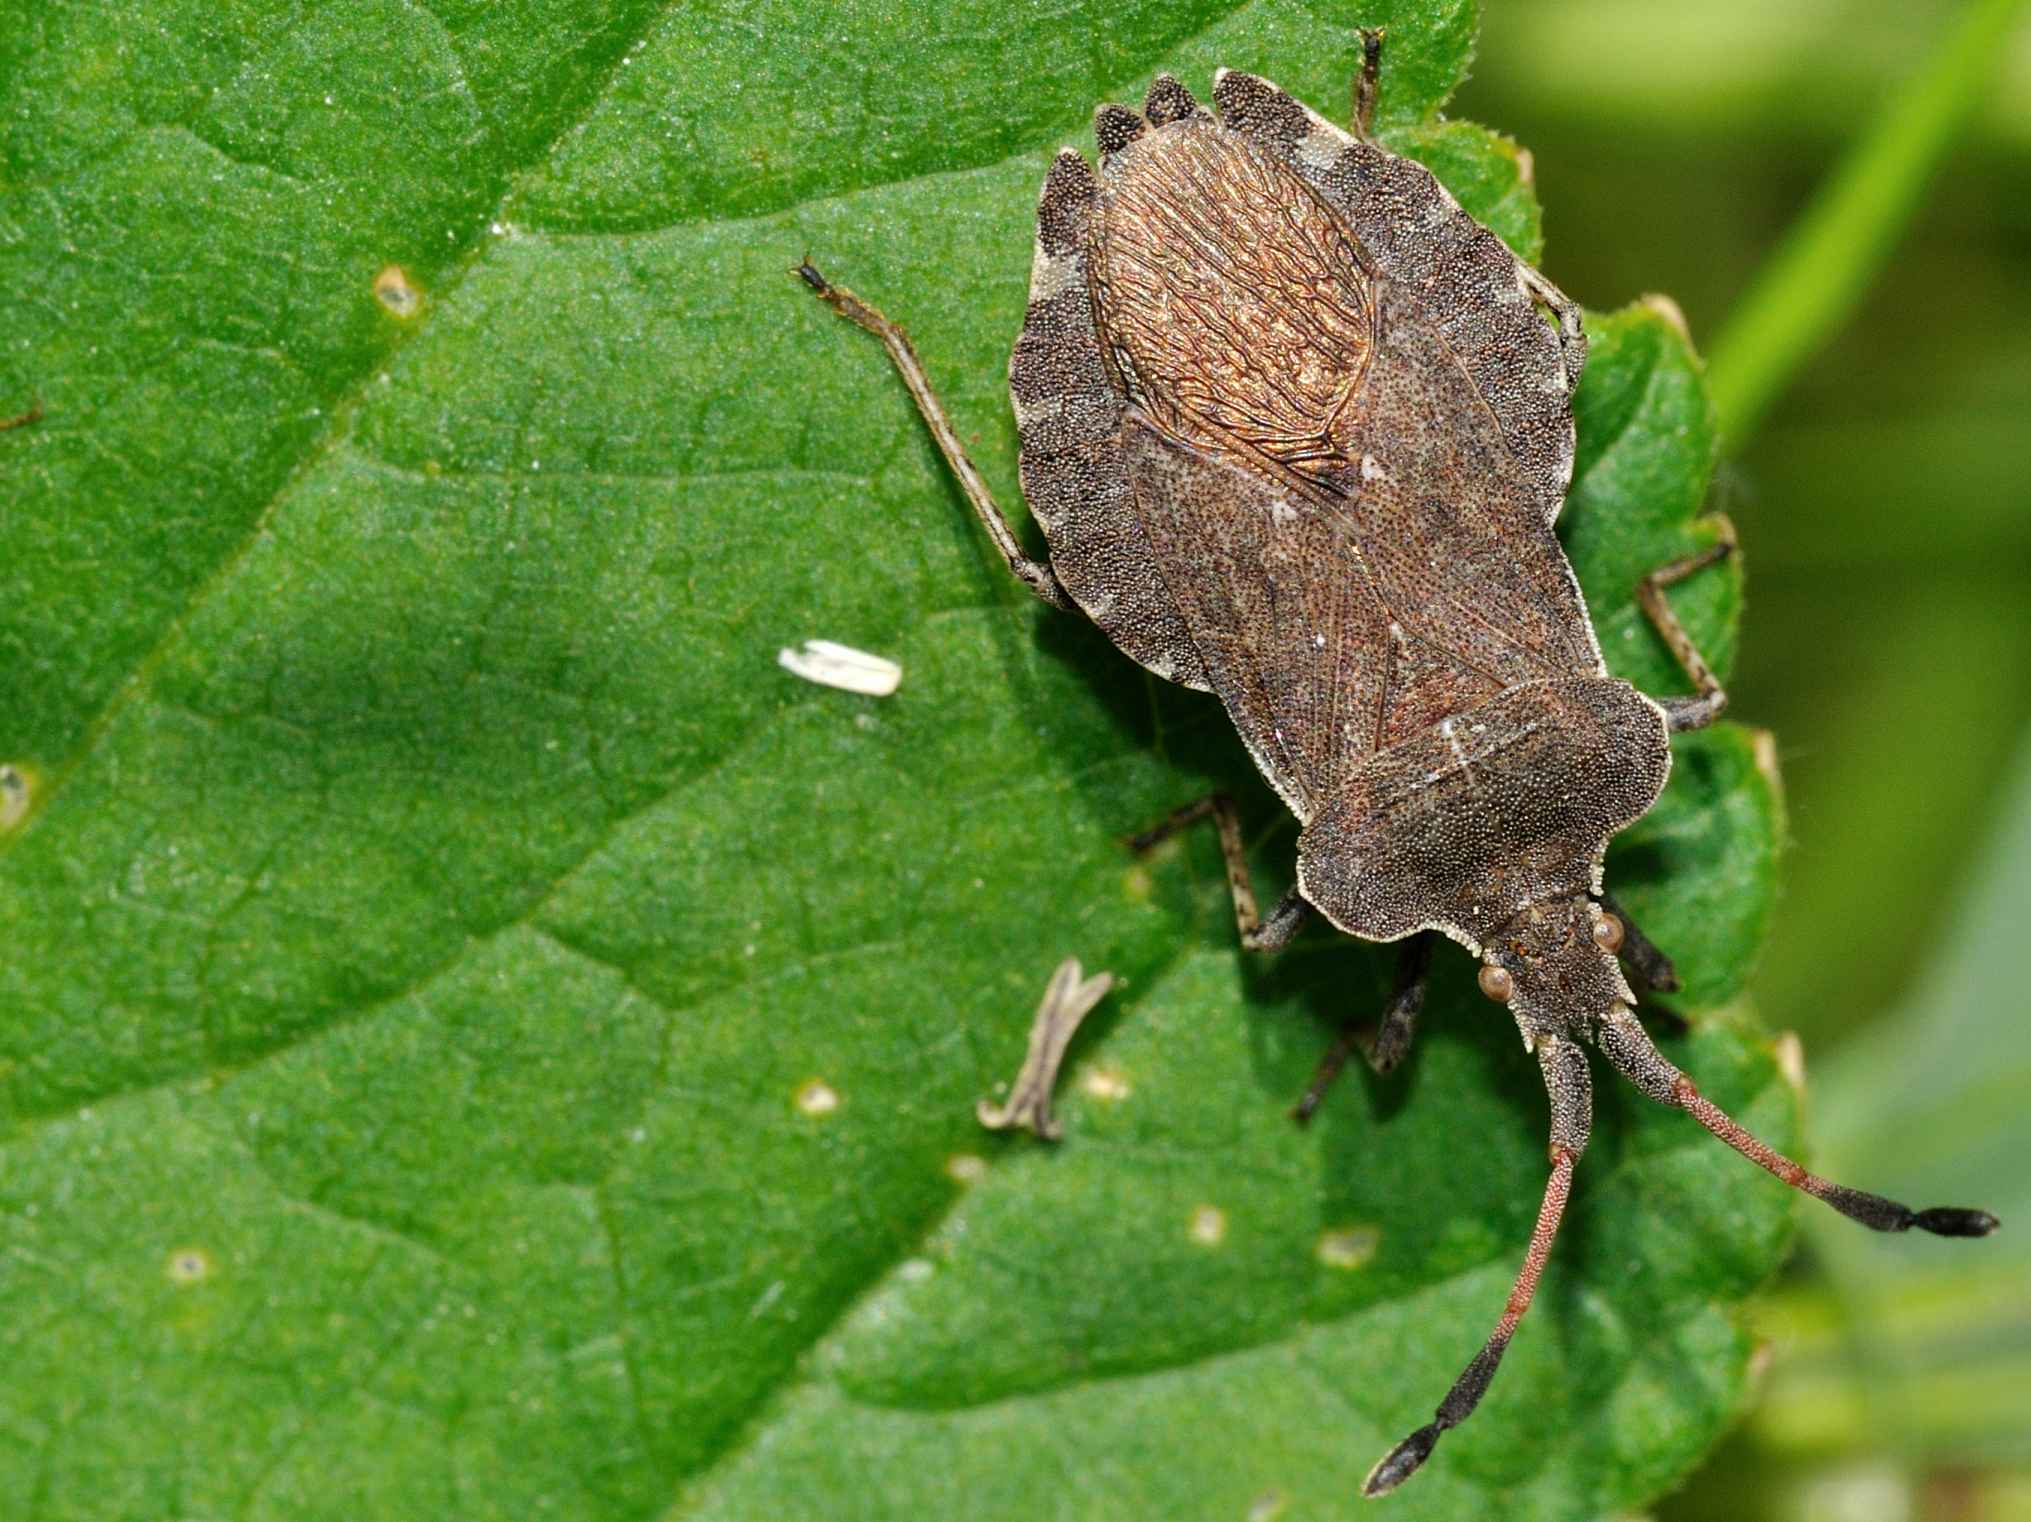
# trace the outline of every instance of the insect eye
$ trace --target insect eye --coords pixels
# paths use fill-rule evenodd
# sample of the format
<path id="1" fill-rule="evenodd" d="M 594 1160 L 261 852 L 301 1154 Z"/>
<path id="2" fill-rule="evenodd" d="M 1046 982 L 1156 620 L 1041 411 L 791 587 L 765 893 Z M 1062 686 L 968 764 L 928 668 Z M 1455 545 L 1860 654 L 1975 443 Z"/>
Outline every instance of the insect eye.
<path id="1" fill-rule="evenodd" d="M 1593 923 L 1592 938 L 1602 950 L 1611 954 L 1616 953 L 1622 946 L 1625 934 L 1623 923 L 1613 914 L 1601 912 Z"/>
<path id="2" fill-rule="evenodd" d="M 1514 993 L 1514 981 L 1510 973 L 1502 967 L 1485 963 L 1478 975 L 1479 986 L 1484 995 L 1496 1002 L 1507 1004 Z"/>

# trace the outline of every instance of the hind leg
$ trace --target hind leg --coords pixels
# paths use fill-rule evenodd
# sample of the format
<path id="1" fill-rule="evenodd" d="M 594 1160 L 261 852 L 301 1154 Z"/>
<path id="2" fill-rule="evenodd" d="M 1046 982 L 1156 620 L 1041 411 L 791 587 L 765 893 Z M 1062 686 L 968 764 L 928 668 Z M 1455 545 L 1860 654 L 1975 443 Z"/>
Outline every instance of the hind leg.
<path id="1" fill-rule="evenodd" d="M 929 382 L 919 357 L 905 332 L 881 312 L 846 288 L 834 285 L 806 258 L 794 272 L 838 314 L 879 337 L 976 515 L 1014 576 L 1045 602 L 1075 612 L 1077 607 L 1065 592 L 1049 564 L 1032 559 L 1022 549 L 979 472 L 964 451 L 954 427 Z"/>
<path id="2" fill-rule="evenodd" d="M 1352 121 L 1355 136 L 1365 141 L 1369 138 L 1378 93 L 1380 61 L 1386 31 L 1381 28 L 1360 28 L 1359 33 L 1363 50 L 1363 61 L 1354 83 Z"/>

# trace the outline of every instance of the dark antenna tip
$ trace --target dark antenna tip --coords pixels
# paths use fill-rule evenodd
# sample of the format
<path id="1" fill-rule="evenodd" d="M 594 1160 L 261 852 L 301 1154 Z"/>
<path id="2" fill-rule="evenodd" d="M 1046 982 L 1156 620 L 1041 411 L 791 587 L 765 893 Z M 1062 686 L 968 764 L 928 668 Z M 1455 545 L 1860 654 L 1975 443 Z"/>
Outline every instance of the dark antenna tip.
<path id="1" fill-rule="evenodd" d="M 1952 1237 L 1982 1237 L 1994 1232 L 2001 1224 L 1996 1216 L 1984 1210 L 1956 1207 L 1934 1207 L 1915 1212 L 1910 1223 L 1917 1228 L 1938 1235 Z"/>
<path id="2" fill-rule="evenodd" d="M 1418 1429 L 1403 1440 L 1377 1463 L 1364 1481 L 1362 1493 L 1365 1498 L 1374 1499 L 1389 1493 L 1416 1472 L 1430 1455 L 1443 1431 L 1435 1422 Z"/>

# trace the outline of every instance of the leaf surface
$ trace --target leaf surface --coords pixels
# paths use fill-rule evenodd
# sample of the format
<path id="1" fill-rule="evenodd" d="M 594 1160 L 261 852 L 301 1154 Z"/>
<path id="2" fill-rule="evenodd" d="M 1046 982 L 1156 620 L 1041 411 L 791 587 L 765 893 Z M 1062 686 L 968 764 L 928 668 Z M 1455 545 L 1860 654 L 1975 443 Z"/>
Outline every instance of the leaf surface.
<path id="1" fill-rule="evenodd" d="M 1 33 L 0 266 L 24 302 L 0 386 L 44 402 L 43 422 L 1 435 L 0 751 L 30 780 L 28 811 L 1 835 L 0 1512 L 51 1518 L 997 1516 L 1348 1514 L 1367 1463 L 1428 1410 L 1498 1311 L 1543 1180 L 1544 1106 L 1532 1065 L 1447 954 L 1419 1055 L 1389 1084 L 1350 1076 L 1308 1133 L 1282 1119 L 1337 1022 L 1380 1001 L 1389 953 L 1320 934 L 1272 965 L 1243 964 L 1210 840 L 1132 860 L 1118 839 L 1216 783 L 1241 789 L 1265 887 L 1289 872 L 1292 837 L 1212 701 L 1149 682 L 1089 628 L 1030 603 L 990 559 L 880 353 L 787 278 L 805 250 L 908 322 L 982 469 L 1015 502 L 1004 361 L 1023 308 L 1032 203 L 1051 149 L 1166 66 L 1203 92 L 1215 64 L 1259 71 L 1344 115 L 1356 17 L 1299 5 L 971 8 L 821 27 L 795 8 L 341 3 L 318 8 L 151 4 L 144 44 L 111 11 L 41 10 Z M 1582 1515 L 1639 1505 L 1689 1466 L 1742 1401 L 1747 1347 L 1730 1310 L 1783 1250 L 1788 1206 L 1775 1184 L 1604 1080 L 1600 1122 L 1556 1265 L 1484 1411 L 1392 1505 L 1406 1515 Z M 1713 434 L 1697 360 L 1663 312 L 1643 306 L 1595 320 L 1568 537 L 1613 666 L 1655 691 L 1682 685 L 1630 599 L 1639 572 L 1696 544 Z M 1671 793 L 1610 859 L 1631 908 L 1681 960 L 1695 1010 L 1739 992 L 1769 907 L 1777 802 L 1749 735 L 1725 728 L 1683 747 Z M 1467 64 L 1470 8 L 1405 2 L 1390 16 L 1380 126 L 1526 252 L 1538 220 L 1513 147 L 1432 114 Z M 1059 1151 L 984 1136 L 972 1103 L 1012 1071 L 1044 976 L 1067 953 L 1128 979 L 1076 1046 Z M 1781 1144 L 1794 1106 L 1752 1025 L 1704 1019 L 1679 1058 Z M 812 636 L 899 660 L 903 688 L 880 702 L 798 683 L 774 655 Z M 1728 652 L 1740 587 L 1730 567 L 1676 594 L 1709 651 Z"/>

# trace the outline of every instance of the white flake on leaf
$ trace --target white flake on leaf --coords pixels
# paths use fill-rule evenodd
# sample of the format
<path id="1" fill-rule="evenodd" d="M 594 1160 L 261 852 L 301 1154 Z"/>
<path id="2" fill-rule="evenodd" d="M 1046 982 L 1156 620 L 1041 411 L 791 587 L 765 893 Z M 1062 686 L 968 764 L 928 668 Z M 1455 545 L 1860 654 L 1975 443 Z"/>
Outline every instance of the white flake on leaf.
<path id="1" fill-rule="evenodd" d="M 778 665 L 807 681 L 870 696 L 888 696 L 897 690 L 903 668 L 886 658 L 829 640 L 810 639 L 796 649 L 782 648 L 778 655 Z"/>

